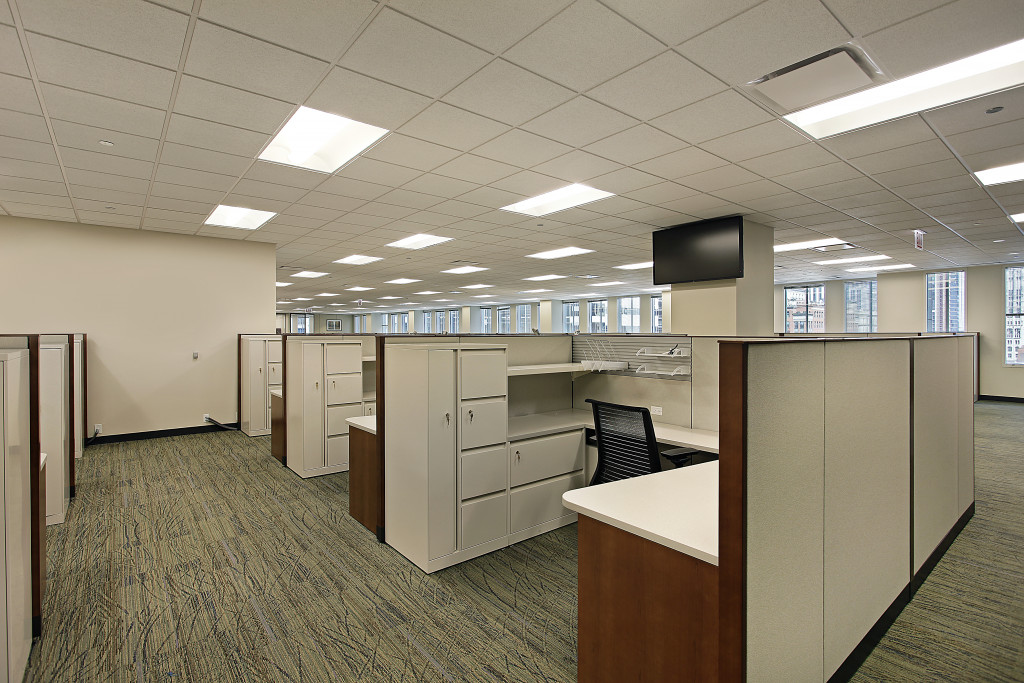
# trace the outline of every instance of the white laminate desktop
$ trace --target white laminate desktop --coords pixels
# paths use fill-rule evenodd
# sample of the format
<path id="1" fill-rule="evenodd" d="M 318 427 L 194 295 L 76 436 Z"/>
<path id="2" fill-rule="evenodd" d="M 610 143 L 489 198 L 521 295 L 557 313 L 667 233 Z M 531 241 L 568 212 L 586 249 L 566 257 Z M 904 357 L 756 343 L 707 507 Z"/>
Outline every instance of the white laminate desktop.
<path id="1" fill-rule="evenodd" d="M 566 508 L 716 566 L 718 562 L 719 465 L 716 461 L 569 491 L 563 494 L 563 503 Z"/>
<path id="2" fill-rule="evenodd" d="M 346 422 L 353 427 L 360 429 L 371 434 L 376 435 L 377 424 L 376 415 L 370 415 L 368 416 L 362 416 L 350 417 L 346 419 Z"/>
<path id="3" fill-rule="evenodd" d="M 269 391 L 270 396 L 274 397 L 283 398 L 284 393 L 282 389 L 273 389 Z"/>
<path id="4" fill-rule="evenodd" d="M 508 418 L 508 434 L 511 441 L 557 433 L 575 428 L 594 428 L 593 412 L 589 410 L 573 409 Z M 694 429 L 658 422 L 653 422 L 655 436 L 658 442 L 676 446 L 694 448 L 706 452 L 719 453 L 719 433 L 715 431 Z"/>

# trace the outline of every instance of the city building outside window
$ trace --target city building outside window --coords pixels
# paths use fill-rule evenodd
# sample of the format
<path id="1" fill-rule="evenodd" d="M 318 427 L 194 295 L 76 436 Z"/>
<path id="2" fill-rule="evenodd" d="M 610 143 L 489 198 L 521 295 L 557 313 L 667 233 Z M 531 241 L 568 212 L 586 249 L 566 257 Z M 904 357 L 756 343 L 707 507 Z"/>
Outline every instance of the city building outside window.
<path id="1" fill-rule="evenodd" d="M 423 333 L 431 333 L 432 325 L 432 319 L 433 317 L 431 312 L 425 311 L 422 316 L 423 328 Z"/>
<path id="2" fill-rule="evenodd" d="M 457 309 L 452 309 L 448 311 L 448 332 L 452 334 L 458 334 L 460 330 L 460 311 Z"/>
<path id="3" fill-rule="evenodd" d="M 652 333 L 663 333 L 663 299 L 661 295 L 651 297 L 651 309 L 652 314 L 651 318 L 652 324 Z"/>
<path id="4" fill-rule="evenodd" d="M 619 322 L 619 331 L 629 333 L 640 333 L 640 296 L 634 296 L 632 297 L 623 297 L 619 298 L 618 306 Z"/>
<path id="5" fill-rule="evenodd" d="M 846 281 L 845 286 L 845 332 L 877 332 L 877 280 L 865 280 L 863 281 Z"/>
<path id="6" fill-rule="evenodd" d="M 590 333 L 604 333 L 608 331 L 607 307 L 607 300 L 588 301 L 589 309 Z"/>
<path id="7" fill-rule="evenodd" d="M 389 332 L 389 328 L 391 316 L 385 313 L 381 315 L 381 333 L 387 334 Z"/>
<path id="8" fill-rule="evenodd" d="M 531 332 L 531 306 L 528 304 L 521 304 L 516 306 L 516 317 L 517 333 L 527 333 Z"/>
<path id="9" fill-rule="evenodd" d="M 511 334 L 511 311 L 509 306 L 502 306 L 497 309 L 497 330 L 498 334 Z"/>
<path id="10" fill-rule="evenodd" d="M 563 303 L 563 331 L 569 333 L 579 332 L 580 327 L 580 301 L 569 301 Z"/>
<path id="11" fill-rule="evenodd" d="M 446 328 L 445 325 L 445 311 L 434 311 L 435 327 L 435 332 L 439 334 L 443 334 Z"/>
<path id="12" fill-rule="evenodd" d="M 950 272 L 928 273 L 926 277 L 926 301 L 927 323 L 926 332 L 962 332 L 965 328 L 965 271 L 952 271 Z"/>
<path id="13" fill-rule="evenodd" d="M 786 309 L 785 332 L 804 333 L 823 333 L 825 329 L 825 315 L 824 284 L 804 285 L 785 288 L 785 305 Z"/>
<path id="14" fill-rule="evenodd" d="M 492 309 L 484 307 L 480 310 L 481 320 L 481 332 L 487 334 L 492 333 Z"/>
<path id="15" fill-rule="evenodd" d="M 1005 268 L 1005 288 L 1006 307 L 1005 326 L 1006 364 L 1011 365 L 1024 365 L 1024 339 L 1022 339 L 1022 328 L 1024 328 L 1024 267 L 1015 266 Z"/>

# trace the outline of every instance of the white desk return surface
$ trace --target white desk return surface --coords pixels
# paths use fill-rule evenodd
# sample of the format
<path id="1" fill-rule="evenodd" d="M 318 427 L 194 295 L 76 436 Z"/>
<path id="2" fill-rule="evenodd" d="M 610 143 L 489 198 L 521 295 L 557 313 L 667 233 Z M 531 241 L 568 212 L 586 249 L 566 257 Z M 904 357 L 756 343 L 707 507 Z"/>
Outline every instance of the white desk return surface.
<path id="1" fill-rule="evenodd" d="M 359 416 L 346 418 L 346 422 L 350 425 L 369 433 L 376 435 L 376 415 L 371 415 L 369 416 Z"/>
<path id="2" fill-rule="evenodd" d="M 719 463 L 716 461 L 569 491 L 563 494 L 563 503 L 566 508 L 716 566 L 718 562 Z"/>
<path id="3" fill-rule="evenodd" d="M 575 409 L 545 413 L 539 413 L 517 417 L 509 417 L 508 428 L 509 439 L 513 441 L 556 433 L 576 427 L 594 428 L 593 412 L 589 410 Z M 665 423 L 653 422 L 657 442 L 683 447 L 688 447 L 711 453 L 719 453 L 719 433 L 715 431 L 693 429 Z"/>

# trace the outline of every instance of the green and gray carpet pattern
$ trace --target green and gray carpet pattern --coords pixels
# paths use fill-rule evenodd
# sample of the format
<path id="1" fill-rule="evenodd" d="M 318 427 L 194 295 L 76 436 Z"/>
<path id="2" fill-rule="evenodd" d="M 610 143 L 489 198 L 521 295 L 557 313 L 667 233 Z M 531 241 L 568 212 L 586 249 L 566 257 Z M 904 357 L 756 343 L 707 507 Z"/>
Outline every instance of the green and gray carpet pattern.
<path id="1" fill-rule="evenodd" d="M 269 456 L 269 439 L 224 432 L 90 447 L 79 464 L 78 493 L 66 524 L 48 528 L 49 565 L 43 636 L 34 647 L 26 681 L 142 682 L 146 681 L 573 681 L 576 677 L 576 538 L 574 525 L 427 576 L 348 516 L 348 474 L 302 480 Z M 984 403 L 977 405 L 977 514 L 855 677 L 855 681 L 1024 681 L 1024 405 Z"/>

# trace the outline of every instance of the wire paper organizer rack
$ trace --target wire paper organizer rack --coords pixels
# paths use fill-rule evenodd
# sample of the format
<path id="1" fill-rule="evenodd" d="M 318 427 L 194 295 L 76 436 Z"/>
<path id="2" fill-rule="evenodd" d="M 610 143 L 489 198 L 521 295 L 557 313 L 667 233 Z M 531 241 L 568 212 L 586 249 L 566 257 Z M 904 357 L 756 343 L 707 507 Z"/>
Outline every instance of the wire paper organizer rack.
<path id="1" fill-rule="evenodd" d="M 584 370 L 593 371 L 624 371 L 628 369 L 628 362 L 608 360 L 614 355 L 611 345 L 605 340 L 601 340 L 587 339 L 583 351 L 585 358 L 581 362 Z"/>

